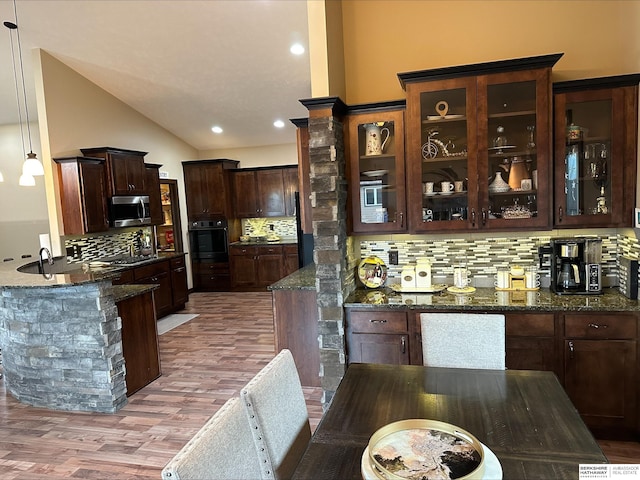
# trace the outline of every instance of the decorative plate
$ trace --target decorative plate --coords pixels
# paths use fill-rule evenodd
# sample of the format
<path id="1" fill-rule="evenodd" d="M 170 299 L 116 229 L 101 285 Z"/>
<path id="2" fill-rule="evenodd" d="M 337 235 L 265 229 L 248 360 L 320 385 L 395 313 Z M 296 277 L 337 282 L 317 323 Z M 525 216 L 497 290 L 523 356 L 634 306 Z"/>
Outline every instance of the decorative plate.
<path id="1" fill-rule="evenodd" d="M 383 176 L 389 173 L 389 171 L 387 170 L 375 170 L 371 171 L 365 171 L 360 173 L 363 175 L 369 177 L 378 177 Z"/>
<path id="2" fill-rule="evenodd" d="M 471 286 L 465 287 L 459 287 L 451 286 L 447 288 L 447 292 L 458 294 L 468 294 L 472 293 L 476 291 L 476 288 Z"/>
<path id="3" fill-rule="evenodd" d="M 358 276 L 363 285 L 368 288 L 378 288 L 383 286 L 387 277 L 387 268 L 383 260 L 376 256 L 369 256 L 361 261 L 358 268 Z"/>
<path id="4" fill-rule="evenodd" d="M 434 478 L 459 479 L 482 478 L 485 469 L 484 450 L 481 443 L 470 433 L 454 425 L 427 419 L 410 419 L 395 422 L 382 427 L 371 436 L 368 446 L 370 463 L 374 471 L 384 478 L 389 480 Z"/>

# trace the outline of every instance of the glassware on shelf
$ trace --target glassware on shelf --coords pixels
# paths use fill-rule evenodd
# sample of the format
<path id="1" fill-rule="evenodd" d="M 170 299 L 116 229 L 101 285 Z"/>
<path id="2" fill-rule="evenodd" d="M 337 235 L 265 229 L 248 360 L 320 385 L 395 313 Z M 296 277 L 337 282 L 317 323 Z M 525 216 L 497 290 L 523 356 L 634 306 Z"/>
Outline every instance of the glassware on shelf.
<path id="1" fill-rule="evenodd" d="M 535 125 L 531 125 L 526 127 L 528 132 L 528 136 L 527 149 L 531 150 L 535 148 L 536 147 L 535 138 Z"/>
<path id="2" fill-rule="evenodd" d="M 605 144 L 594 144 L 589 146 L 585 153 L 589 151 L 589 157 L 593 160 L 590 164 L 590 171 L 591 177 L 596 185 L 600 188 L 594 213 L 599 214 L 604 214 L 608 213 L 608 208 L 606 204 L 606 195 L 605 188 L 608 182 L 607 159 L 608 153 Z M 600 145 L 600 151 L 598 156 L 597 149 Z"/>
<path id="3" fill-rule="evenodd" d="M 508 146 L 507 138 L 504 133 L 504 126 L 497 126 L 497 136 L 493 140 L 493 146 L 495 150 L 496 148 L 496 153 L 502 153 L 503 149 Z"/>

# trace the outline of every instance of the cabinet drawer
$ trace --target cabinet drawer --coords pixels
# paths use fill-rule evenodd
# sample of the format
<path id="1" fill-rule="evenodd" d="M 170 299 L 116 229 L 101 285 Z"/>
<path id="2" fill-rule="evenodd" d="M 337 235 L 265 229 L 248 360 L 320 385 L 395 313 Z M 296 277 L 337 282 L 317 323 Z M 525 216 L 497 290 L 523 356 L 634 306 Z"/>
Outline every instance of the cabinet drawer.
<path id="1" fill-rule="evenodd" d="M 228 263 L 201 262 L 193 262 L 192 265 L 194 274 L 199 274 L 208 275 L 215 274 L 224 274 L 228 275 L 230 271 Z"/>
<path id="2" fill-rule="evenodd" d="M 172 270 L 175 269 L 186 266 L 185 265 L 185 257 L 177 257 L 179 258 L 174 258 L 170 260 L 170 267 Z"/>
<path id="3" fill-rule="evenodd" d="M 554 314 L 508 314 L 506 317 L 506 335 L 511 336 L 542 337 L 549 337 L 554 336 Z"/>
<path id="4" fill-rule="evenodd" d="M 129 284 L 134 282 L 134 273 L 133 269 L 126 269 L 128 270 L 123 270 L 119 273 L 119 277 L 115 278 L 112 280 L 112 284 L 115 285 Z"/>
<path id="5" fill-rule="evenodd" d="M 134 269 L 134 276 L 135 280 L 141 279 L 158 275 L 164 273 L 168 273 L 170 269 L 168 261 L 163 261 L 149 265 L 138 267 Z"/>
<path id="6" fill-rule="evenodd" d="M 349 327 L 352 332 L 363 333 L 407 333 L 407 317 L 405 312 L 366 311 L 349 312 Z"/>
<path id="7" fill-rule="evenodd" d="M 298 253 L 298 246 L 296 245 L 284 245 L 283 248 L 284 254 L 287 255 L 297 255 Z"/>
<path id="8" fill-rule="evenodd" d="M 278 245 L 279 246 L 262 246 L 258 247 L 258 254 L 261 255 L 282 255 L 283 251 L 282 246 Z"/>
<path id="9" fill-rule="evenodd" d="M 621 315 L 604 314 L 600 315 L 565 315 L 565 337 L 576 338 L 611 339 L 635 339 L 637 334 L 637 318 L 633 315 Z"/>
<path id="10" fill-rule="evenodd" d="M 243 255 L 258 255 L 258 247 L 254 246 L 230 246 L 229 251 L 230 255 L 234 256 Z"/>

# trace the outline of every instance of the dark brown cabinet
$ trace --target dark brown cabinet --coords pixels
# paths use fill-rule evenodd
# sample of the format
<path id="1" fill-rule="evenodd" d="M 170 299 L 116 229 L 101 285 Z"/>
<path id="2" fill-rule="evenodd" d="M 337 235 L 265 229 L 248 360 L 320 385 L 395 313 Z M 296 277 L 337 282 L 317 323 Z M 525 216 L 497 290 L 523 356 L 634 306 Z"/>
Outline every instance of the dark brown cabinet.
<path id="1" fill-rule="evenodd" d="M 270 246 L 266 245 L 247 246 L 237 245 L 231 245 L 230 251 L 231 288 L 235 290 L 264 290 L 270 285 L 284 277 L 284 260 L 283 247 L 279 245 Z"/>
<path id="2" fill-rule="evenodd" d="M 558 361 L 558 356 L 556 352 L 555 318 L 553 313 L 518 313 L 516 314 L 506 314 L 506 365 L 507 369 L 553 371 L 559 374 Z"/>
<path id="3" fill-rule="evenodd" d="M 81 149 L 83 155 L 88 156 L 102 158 L 106 160 L 108 175 L 108 182 L 110 190 L 110 196 L 117 195 L 148 195 L 145 184 L 146 176 L 144 157 L 148 152 L 145 152 L 107 147 L 93 148 Z"/>
<path id="4" fill-rule="evenodd" d="M 233 197 L 235 216 L 239 218 L 274 217 L 294 216 L 295 212 L 294 194 L 297 189 L 297 167 L 268 167 L 270 168 L 246 169 L 237 170 L 232 173 Z M 294 177 L 293 170 L 295 170 L 295 182 L 293 181 Z"/>
<path id="5" fill-rule="evenodd" d="M 159 318 L 183 308 L 188 300 L 187 274 L 184 255 L 136 267 L 122 271 L 119 278 L 112 280 L 113 285 L 132 284 L 158 284 L 154 294 L 155 312 Z"/>
<path id="6" fill-rule="evenodd" d="M 228 262 L 217 262 L 202 260 L 192 260 L 193 278 L 193 286 L 194 290 L 203 291 L 229 291 L 231 288 L 231 276 Z"/>
<path id="7" fill-rule="evenodd" d="M 395 311 L 353 310 L 349 309 L 347 313 L 347 345 L 348 363 L 410 364 L 410 355 L 409 334 L 407 318 L 407 313 Z"/>
<path id="8" fill-rule="evenodd" d="M 159 171 L 161 165 L 153 164 L 145 164 L 145 176 L 146 174 L 145 184 L 147 189 L 147 193 L 149 197 L 149 205 L 152 224 L 157 225 L 162 225 L 164 222 L 164 216 L 161 197 Z"/>
<path id="9" fill-rule="evenodd" d="M 107 190 L 105 161 L 101 159 L 81 157 L 54 158 L 58 168 L 60 183 L 60 197 L 64 230 L 64 235 L 77 235 L 107 231 L 109 227 L 107 204 Z"/>
<path id="10" fill-rule="evenodd" d="M 284 261 L 284 269 L 283 276 L 287 276 L 291 274 L 299 269 L 298 245 L 283 245 Z"/>
<path id="11" fill-rule="evenodd" d="M 228 186 L 228 170 L 237 168 L 239 162 L 234 160 L 222 159 L 190 161 L 182 162 L 185 186 L 187 210 L 189 222 L 212 219 L 231 216 L 230 192 Z"/>
<path id="12" fill-rule="evenodd" d="M 629 75 L 554 83 L 555 167 L 555 199 L 554 222 L 557 227 L 634 227 L 638 118 L 638 86 L 640 75 Z"/>
<path id="13" fill-rule="evenodd" d="M 589 428 L 601 438 L 626 436 L 632 437 L 637 430 L 638 412 L 637 406 L 638 386 L 637 330 L 638 320 L 635 314 L 568 314 L 564 317 L 564 386 L 569 396 Z"/>
<path id="14" fill-rule="evenodd" d="M 189 298 L 187 279 L 187 273 L 185 259 L 184 257 L 170 259 L 171 284 L 172 302 L 172 311 L 183 309 Z"/>
<path id="15" fill-rule="evenodd" d="M 118 313 L 122 320 L 122 346 L 126 369 L 127 396 L 131 395 L 159 377 L 161 373 L 156 318 L 154 307 L 153 292 L 149 292 L 123 300 L 117 303 Z"/>

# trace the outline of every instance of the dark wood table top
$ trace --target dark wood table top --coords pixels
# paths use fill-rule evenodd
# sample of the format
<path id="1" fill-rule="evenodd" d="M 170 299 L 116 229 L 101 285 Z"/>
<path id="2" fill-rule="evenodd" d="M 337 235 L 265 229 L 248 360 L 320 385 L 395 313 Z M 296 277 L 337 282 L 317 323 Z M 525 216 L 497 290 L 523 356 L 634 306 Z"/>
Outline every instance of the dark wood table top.
<path id="1" fill-rule="evenodd" d="M 351 364 L 337 390 L 330 406 L 322 418 L 294 475 L 293 479 L 362 479 L 361 458 L 372 434 L 384 425 L 403 419 L 432 419 L 456 425 L 470 432 L 496 454 L 501 464 L 504 479 L 560 479 L 579 478 L 579 464 L 606 463 L 606 458 L 552 372 L 513 370 L 500 371 L 369 364 Z"/>

